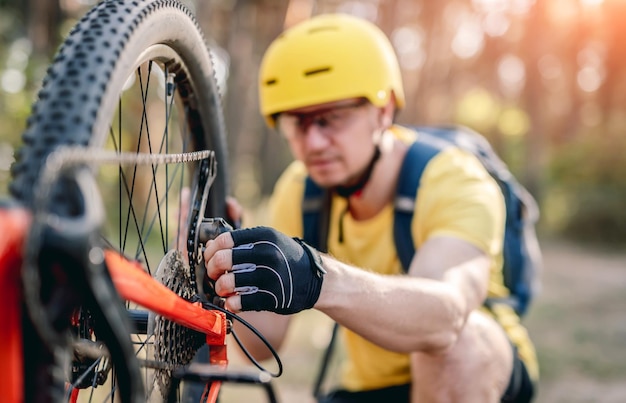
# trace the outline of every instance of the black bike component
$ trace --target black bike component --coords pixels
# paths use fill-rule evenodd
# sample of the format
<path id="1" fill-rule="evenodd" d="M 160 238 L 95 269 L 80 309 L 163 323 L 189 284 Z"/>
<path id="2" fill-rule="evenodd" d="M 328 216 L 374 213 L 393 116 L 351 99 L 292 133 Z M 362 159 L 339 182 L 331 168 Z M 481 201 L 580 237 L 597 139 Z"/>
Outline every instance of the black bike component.
<path id="1" fill-rule="evenodd" d="M 283 370 L 283 365 L 278 354 L 266 338 L 253 326 L 248 322 L 239 316 L 231 312 L 216 304 L 202 300 L 199 296 L 195 296 L 194 302 L 201 302 L 205 309 L 215 309 L 225 314 L 227 318 L 234 320 L 239 322 L 253 332 L 263 343 L 267 347 L 274 358 L 278 367 L 277 372 L 271 372 L 265 369 L 248 351 L 238 337 L 232 326 L 230 332 L 237 343 L 246 356 L 257 368 L 273 377 L 281 377 Z"/>
<path id="2" fill-rule="evenodd" d="M 199 168 L 195 174 L 195 182 L 197 186 L 194 191 L 192 201 L 187 246 L 188 258 L 191 276 L 191 285 L 203 299 L 207 293 L 210 300 L 218 297 L 214 290 L 213 284 L 209 282 L 209 287 L 205 288 L 206 271 L 204 266 L 202 252 L 204 245 L 208 240 L 213 239 L 222 232 L 231 231 L 232 227 L 222 218 L 202 218 L 202 212 L 206 211 L 207 202 L 209 195 L 209 191 L 215 179 L 216 170 L 215 159 L 202 160 Z"/>
<path id="3" fill-rule="evenodd" d="M 259 385 L 263 387 L 268 397 L 268 401 L 271 403 L 277 402 L 275 393 L 271 383 L 271 376 L 265 372 L 234 372 L 225 370 L 221 370 L 209 365 L 203 364 L 192 364 L 189 366 L 175 370 L 173 374 L 174 379 L 199 383 L 204 384 L 217 381 L 244 384 L 250 384 Z M 171 394 L 168 398 L 168 402 L 176 402 L 175 395 Z"/>
<path id="4" fill-rule="evenodd" d="M 84 389 L 103 385 L 106 381 L 111 368 L 108 358 L 108 352 L 101 341 L 95 341 L 86 338 L 78 340 L 74 346 L 74 358 L 71 364 L 70 383 L 72 388 Z M 91 354 L 92 352 L 97 354 Z"/>
<path id="5" fill-rule="evenodd" d="M 128 309 L 127 312 L 133 326 L 134 331 L 139 334 L 147 334 L 149 318 L 149 315 L 148 311 L 139 309 Z"/>
<path id="6" fill-rule="evenodd" d="M 225 232 L 233 231 L 233 227 L 225 220 L 222 218 L 218 217 L 216 218 L 204 218 L 200 223 L 198 232 L 198 236 L 199 242 L 203 244 L 210 240 L 215 239 L 219 235 Z"/>

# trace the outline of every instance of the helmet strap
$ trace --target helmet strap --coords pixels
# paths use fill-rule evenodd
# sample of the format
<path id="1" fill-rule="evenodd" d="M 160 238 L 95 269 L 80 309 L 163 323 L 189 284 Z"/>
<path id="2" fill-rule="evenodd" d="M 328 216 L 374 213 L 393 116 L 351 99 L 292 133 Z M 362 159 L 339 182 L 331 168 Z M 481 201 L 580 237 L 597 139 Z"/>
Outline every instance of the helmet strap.
<path id="1" fill-rule="evenodd" d="M 344 216 L 350 209 L 350 196 L 355 195 L 360 195 L 363 189 L 369 180 L 376 162 L 380 159 L 381 153 L 379 146 L 376 144 L 374 154 L 368 165 L 355 185 L 347 186 L 338 186 L 333 189 L 339 196 L 346 198 L 347 202 L 346 208 L 341 213 L 339 219 L 339 230 L 338 239 L 339 243 L 343 243 L 344 238 L 343 223 Z"/>
<path id="2" fill-rule="evenodd" d="M 356 184 L 348 186 L 338 186 L 333 189 L 338 195 L 347 199 L 352 195 L 360 193 L 363 189 L 369 180 L 373 171 L 375 164 L 379 159 L 381 155 L 380 149 L 378 145 L 375 146 L 374 154 L 368 165 L 360 177 Z"/>

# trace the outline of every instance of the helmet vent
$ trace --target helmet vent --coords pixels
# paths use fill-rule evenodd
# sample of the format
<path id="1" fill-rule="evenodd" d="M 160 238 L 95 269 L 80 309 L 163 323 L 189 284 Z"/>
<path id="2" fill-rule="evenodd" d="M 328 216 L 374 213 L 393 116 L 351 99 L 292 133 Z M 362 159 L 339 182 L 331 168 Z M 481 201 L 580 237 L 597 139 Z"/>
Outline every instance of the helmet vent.
<path id="1" fill-rule="evenodd" d="M 332 70 L 331 67 L 322 67 L 324 68 L 320 68 L 309 70 L 304 72 L 304 75 L 307 77 L 315 75 L 322 73 L 327 73 L 331 71 Z"/>
<path id="2" fill-rule="evenodd" d="M 315 27 L 308 30 L 308 34 L 312 34 L 325 31 L 333 31 L 338 29 L 338 27 L 336 26 L 318 26 L 320 27 Z"/>
<path id="3" fill-rule="evenodd" d="M 266 81 L 265 84 L 269 86 L 271 85 L 275 85 L 277 83 L 277 79 L 270 79 Z"/>

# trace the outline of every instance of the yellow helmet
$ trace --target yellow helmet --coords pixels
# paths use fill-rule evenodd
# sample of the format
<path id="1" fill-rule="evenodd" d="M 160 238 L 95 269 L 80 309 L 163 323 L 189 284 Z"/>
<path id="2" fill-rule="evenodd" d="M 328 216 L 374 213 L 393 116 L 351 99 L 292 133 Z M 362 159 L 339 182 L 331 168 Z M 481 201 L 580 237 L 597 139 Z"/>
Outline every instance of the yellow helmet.
<path id="1" fill-rule="evenodd" d="M 266 52 L 261 63 L 259 79 L 260 109 L 270 126 L 274 126 L 273 115 L 287 110 L 354 97 L 365 97 L 373 104 L 381 107 L 387 104 L 393 91 L 397 107 L 402 108 L 405 103 L 401 74 L 397 59 L 392 46 L 385 34 L 373 24 L 365 20 L 345 14 L 323 14 L 301 23 L 287 30 L 272 43 Z"/>

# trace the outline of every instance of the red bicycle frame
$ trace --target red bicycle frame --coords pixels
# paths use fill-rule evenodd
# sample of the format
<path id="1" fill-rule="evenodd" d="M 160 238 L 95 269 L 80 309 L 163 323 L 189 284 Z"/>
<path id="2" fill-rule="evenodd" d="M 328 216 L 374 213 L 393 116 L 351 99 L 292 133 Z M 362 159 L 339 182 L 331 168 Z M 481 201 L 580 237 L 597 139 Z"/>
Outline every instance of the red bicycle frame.
<path id="1" fill-rule="evenodd" d="M 24 245 L 32 218 L 28 210 L 16 207 L 0 208 L 0 293 L 3 297 L 3 302 L 0 306 L 0 365 L 2 376 L 0 376 L 0 388 L 3 392 L 3 400 L 9 403 L 24 402 L 24 375 L 22 322 L 22 285 L 20 275 Z M 209 364 L 222 368 L 226 367 L 228 361 L 225 340 L 227 332 L 227 321 L 224 313 L 203 309 L 200 302 L 194 303 L 185 300 L 154 279 L 136 262 L 130 261 L 115 251 L 105 251 L 105 262 L 118 292 L 123 299 L 134 303 L 183 325 L 206 334 L 206 341 L 210 348 Z M 216 399 L 221 385 L 221 381 L 213 381 L 208 392 L 208 401 L 213 403 Z"/>
<path id="2" fill-rule="evenodd" d="M 22 298 L 20 272 L 24 242 L 31 220 L 30 214 L 26 210 L 15 208 L 0 209 L 0 295 L 3 295 L 3 302 L 0 306 L 2 320 L 0 320 L 0 362 L 4 368 L 3 375 L 0 379 L 0 388 L 8 402 L 24 402 L 24 366 L 22 354 L 23 349 L 21 328 L 22 314 Z"/>

